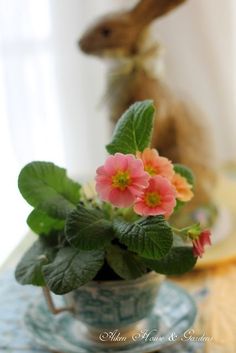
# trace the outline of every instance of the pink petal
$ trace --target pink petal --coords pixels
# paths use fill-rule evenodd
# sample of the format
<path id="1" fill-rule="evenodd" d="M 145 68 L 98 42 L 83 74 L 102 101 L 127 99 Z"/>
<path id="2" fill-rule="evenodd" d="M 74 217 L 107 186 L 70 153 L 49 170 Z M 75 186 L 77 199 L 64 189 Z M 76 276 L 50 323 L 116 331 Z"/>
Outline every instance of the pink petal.
<path id="1" fill-rule="evenodd" d="M 111 176 L 115 174 L 116 172 L 116 166 L 114 156 L 109 156 L 106 160 L 104 165 L 104 169 L 106 174 Z"/>
<path id="2" fill-rule="evenodd" d="M 111 185 L 107 184 L 103 183 L 105 184 L 99 183 L 99 184 L 97 183 L 95 187 L 98 194 L 100 198 L 104 201 L 109 201 L 109 195 L 112 190 Z"/>
<path id="3" fill-rule="evenodd" d="M 106 170 L 105 170 L 104 166 L 101 166 L 97 168 L 96 173 L 99 175 L 105 175 L 106 174 Z"/>
<path id="4" fill-rule="evenodd" d="M 136 213 L 142 216 L 148 215 L 149 208 L 146 207 L 142 201 L 138 201 L 140 202 L 135 202 L 134 207 L 134 209 L 135 213 Z"/>
<path id="5" fill-rule="evenodd" d="M 118 189 L 114 189 L 110 192 L 109 197 L 109 201 L 114 205 L 118 207 L 129 207 L 133 204 L 134 200 L 134 197 L 131 192 L 127 189 L 123 191 L 122 191 Z"/>
<path id="6" fill-rule="evenodd" d="M 193 252 L 195 256 L 200 256 L 201 258 L 204 252 L 204 249 L 199 241 L 199 239 L 197 239 L 193 241 Z"/>
<path id="7" fill-rule="evenodd" d="M 128 159 L 127 155 L 122 154 L 120 153 L 116 153 L 114 156 L 114 161 L 116 170 L 121 170 L 123 171 L 127 169 L 128 165 Z"/>

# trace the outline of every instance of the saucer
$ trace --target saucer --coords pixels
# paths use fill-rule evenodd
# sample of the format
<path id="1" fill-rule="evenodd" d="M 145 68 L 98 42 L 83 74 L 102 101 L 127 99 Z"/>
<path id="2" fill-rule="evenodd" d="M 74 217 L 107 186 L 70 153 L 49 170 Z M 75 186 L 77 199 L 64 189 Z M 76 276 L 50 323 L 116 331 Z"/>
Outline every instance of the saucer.
<path id="1" fill-rule="evenodd" d="M 137 330 L 129 343 L 124 343 L 116 342 L 119 338 L 119 331 L 107 332 L 103 331 L 96 341 L 89 340 L 85 333 L 85 326 L 77 320 L 69 313 L 64 312 L 58 315 L 54 315 L 50 313 L 43 298 L 37 302 L 30 305 L 25 315 L 25 324 L 28 331 L 34 341 L 43 347 L 55 352 L 68 353 L 143 353 L 152 352 L 172 345 L 180 340 L 182 335 L 193 325 L 196 315 L 196 306 L 191 296 L 184 290 L 178 286 L 168 281 L 164 281 L 160 289 L 153 312 L 143 322 L 142 328 Z M 62 303 L 62 298 L 57 296 L 58 304 Z M 113 341 L 113 347 L 109 347 L 109 341 Z M 171 349 L 171 353 L 179 351 Z"/>

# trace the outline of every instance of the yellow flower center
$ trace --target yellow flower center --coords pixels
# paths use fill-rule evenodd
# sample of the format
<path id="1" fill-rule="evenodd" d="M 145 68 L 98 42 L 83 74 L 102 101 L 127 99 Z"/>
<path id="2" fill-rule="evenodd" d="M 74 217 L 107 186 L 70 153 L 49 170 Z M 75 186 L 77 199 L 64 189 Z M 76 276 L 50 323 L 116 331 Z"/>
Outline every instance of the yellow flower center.
<path id="1" fill-rule="evenodd" d="M 147 173 L 151 176 L 154 176 L 158 174 L 156 169 L 150 164 L 146 164 L 144 168 Z"/>
<path id="2" fill-rule="evenodd" d="M 131 181 L 130 175 L 129 175 L 128 171 L 118 171 L 112 178 L 112 186 L 115 188 L 117 188 L 123 191 L 130 185 Z"/>
<path id="3" fill-rule="evenodd" d="M 145 195 L 145 201 L 148 207 L 153 208 L 159 205 L 161 201 L 161 198 L 159 194 L 155 192 L 150 192 Z"/>

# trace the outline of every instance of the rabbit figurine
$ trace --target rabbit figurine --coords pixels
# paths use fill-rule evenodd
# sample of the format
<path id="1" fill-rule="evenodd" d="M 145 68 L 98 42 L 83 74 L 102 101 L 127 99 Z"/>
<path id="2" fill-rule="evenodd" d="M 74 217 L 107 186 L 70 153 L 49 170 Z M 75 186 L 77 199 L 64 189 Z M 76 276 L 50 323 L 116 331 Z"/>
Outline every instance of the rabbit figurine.
<path id="1" fill-rule="evenodd" d="M 107 15 L 99 20 L 85 32 L 79 42 L 80 49 L 87 54 L 95 55 L 104 58 L 110 58 L 113 64 L 110 68 L 108 75 L 107 99 L 111 120 L 115 123 L 126 109 L 134 102 L 146 99 L 152 99 L 157 109 L 156 113 L 152 146 L 156 148 L 160 154 L 166 156 L 175 163 L 182 163 L 189 166 L 194 172 L 197 180 L 195 194 L 192 204 L 192 208 L 214 204 L 212 191 L 216 182 L 215 160 L 213 144 L 210 140 L 211 133 L 205 118 L 195 107 L 179 100 L 171 91 L 163 81 L 163 78 L 150 67 L 150 61 L 160 62 L 161 50 L 159 44 L 149 45 L 149 35 L 147 30 L 152 21 L 168 12 L 187 0 L 140 0 L 132 10 Z"/>

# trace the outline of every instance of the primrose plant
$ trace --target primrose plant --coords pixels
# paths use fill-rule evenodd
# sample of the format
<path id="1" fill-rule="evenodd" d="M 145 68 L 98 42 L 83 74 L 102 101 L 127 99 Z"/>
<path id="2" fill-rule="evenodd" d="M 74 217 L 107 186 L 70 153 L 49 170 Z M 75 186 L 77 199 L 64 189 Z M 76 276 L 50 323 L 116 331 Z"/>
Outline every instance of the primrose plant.
<path id="1" fill-rule="evenodd" d="M 159 155 L 157 150 L 150 148 L 154 114 L 154 107 L 151 101 L 142 101 L 134 104 L 122 115 L 114 131 L 111 143 L 106 146 L 109 155 L 102 166 L 98 167 L 96 171 L 94 194 L 88 196 L 83 186 L 67 177 L 66 170 L 48 162 L 35 161 L 25 166 L 20 173 L 18 183 L 21 194 L 33 208 L 27 219 L 27 223 L 33 232 L 37 234 L 37 239 L 24 255 L 16 268 L 15 276 L 19 283 L 46 287 L 56 294 L 64 294 L 74 290 L 92 280 L 128 280 L 137 278 L 151 271 L 168 275 L 176 275 L 185 273 L 193 268 L 199 256 L 203 254 L 205 245 L 210 243 L 210 231 L 201 229 L 198 223 L 182 229 L 177 229 L 171 226 L 171 215 L 193 198 L 194 180 L 192 172 L 185 166 L 173 163 L 165 157 Z"/>

